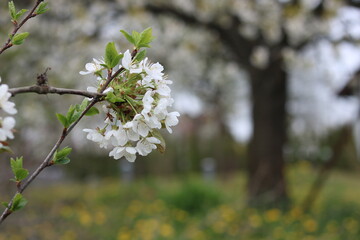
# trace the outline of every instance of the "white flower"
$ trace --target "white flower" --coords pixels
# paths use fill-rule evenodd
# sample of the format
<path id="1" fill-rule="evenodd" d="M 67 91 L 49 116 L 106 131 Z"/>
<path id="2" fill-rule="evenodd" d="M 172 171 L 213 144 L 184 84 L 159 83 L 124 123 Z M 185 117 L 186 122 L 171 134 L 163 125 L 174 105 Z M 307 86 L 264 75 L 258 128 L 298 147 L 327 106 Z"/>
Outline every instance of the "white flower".
<path id="1" fill-rule="evenodd" d="M 156 92 L 163 96 L 167 96 L 166 97 L 170 96 L 171 91 L 170 87 L 165 84 L 159 84 L 157 87 Z"/>
<path id="2" fill-rule="evenodd" d="M 83 131 L 88 133 L 87 135 L 87 139 L 88 139 L 99 144 L 101 148 L 107 148 L 108 144 L 108 142 L 102 134 L 100 134 L 98 130 L 88 129 L 83 129 Z"/>
<path id="3" fill-rule="evenodd" d="M 149 154 L 152 150 L 157 148 L 158 147 L 154 144 L 160 144 L 161 142 L 160 140 L 154 137 L 147 137 L 149 138 L 144 138 L 137 143 L 136 148 L 136 149 L 140 155 L 145 156 Z"/>
<path id="4" fill-rule="evenodd" d="M 132 129 L 133 127 L 133 122 L 128 122 L 123 126 L 126 132 L 128 139 L 132 141 L 138 141 L 140 137 L 138 133 L 137 133 Z"/>
<path id="5" fill-rule="evenodd" d="M 125 69 L 130 70 L 131 62 L 132 62 L 131 55 L 129 50 L 127 50 L 124 54 L 123 58 L 122 59 L 122 65 Z"/>
<path id="6" fill-rule="evenodd" d="M 178 117 L 181 115 L 177 112 L 172 112 L 168 114 L 165 119 L 165 124 L 166 128 L 170 134 L 171 132 L 172 134 L 172 129 L 170 127 L 177 125 L 178 123 L 179 122 L 177 117 Z"/>
<path id="7" fill-rule="evenodd" d="M 161 129 L 162 126 L 159 118 L 157 117 L 159 116 L 150 116 L 148 120 L 147 119 L 146 123 L 149 127 L 153 129 L 158 128 L 156 129 Z"/>
<path id="8" fill-rule="evenodd" d="M 7 138 L 13 139 L 14 137 L 12 130 L 14 128 L 15 124 L 15 119 L 12 117 L 6 117 L 2 120 L 0 117 L 1 124 L 0 133 L 0 141 L 6 141 Z"/>
<path id="9" fill-rule="evenodd" d="M 135 148 L 133 147 L 115 147 L 109 154 L 110 157 L 114 157 L 114 159 L 121 159 L 119 158 L 124 157 L 130 162 L 134 162 L 136 158 L 136 152 L 137 152 Z"/>
<path id="10" fill-rule="evenodd" d="M 144 117 L 142 115 L 138 114 L 136 114 L 133 120 L 133 124 L 132 128 L 134 132 L 139 134 L 140 136 L 145 137 L 146 137 L 151 129 L 146 123 Z"/>
<path id="11" fill-rule="evenodd" d="M 98 60 L 94 58 L 93 57 L 93 61 L 92 63 L 88 63 L 85 65 L 85 69 L 88 71 L 82 71 L 78 72 L 82 75 L 85 75 L 93 73 L 95 73 L 102 70 L 104 67 L 100 65 L 105 63 L 104 62 L 103 60 Z"/>
<path id="12" fill-rule="evenodd" d="M 167 112 L 167 107 L 171 106 L 173 104 L 174 100 L 171 98 L 160 98 L 160 99 L 157 104 L 155 108 L 154 109 L 154 113 L 157 114 L 165 114 L 166 116 Z"/>
<path id="13" fill-rule="evenodd" d="M 106 88 L 103 92 L 103 94 L 106 94 L 110 92 L 113 92 L 115 90 L 111 87 Z"/>
<path id="14" fill-rule="evenodd" d="M 141 113 L 145 118 L 147 121 L 149 118 L 148 114 L 149 114 L 152 108 L 152 104 L 154 101 L 153 97 L 150 95 L 152 95 L 152 91 L 150 90 L 146 92 L 144 96 L 142 102 L 143 100 L 143 109 Z"/>
<path id="15" fill-rule="evenodd" d="M 149 76 L 153 79 L 158 80 L 162 80 L 164 74 L 162 72 L 164 69 L 162 65 L 158 63 L 154 63 L 156 64 L 151 64 L 145 67 L 144 69 L 148 75 Z"/>
<path id="16" fill-rule="evenodd" d="M 17 110 L 15 108 L 15 104 L 12 102 L 8 101 L 8 100 L 11 96 L 11 95 L 8 91 L 8 85 L 4 84 L 1 84 L 0 87 L 0 108 L 1 108 L 6 112 L 10 114 L 16 114 L 17 112 Z"/>
<path id="17" fill-rule="evenodd" d="M 105 135 L 105 139 L 109 141 L 113 146 L 123 146 L 128 142 L 128 138 L 126 133 L 122 126 L 118 128 L 120 129 L 115 130 L 111 130 L 106 133 Z"/>
<path id="18" fill-rule="evenodd" d="M 140 61 L 140 64 L 138 64 L 134 65 L 134 64 L 131 66 L 130 73 L 142 73 L 143 71 L 143 66 Z"/>

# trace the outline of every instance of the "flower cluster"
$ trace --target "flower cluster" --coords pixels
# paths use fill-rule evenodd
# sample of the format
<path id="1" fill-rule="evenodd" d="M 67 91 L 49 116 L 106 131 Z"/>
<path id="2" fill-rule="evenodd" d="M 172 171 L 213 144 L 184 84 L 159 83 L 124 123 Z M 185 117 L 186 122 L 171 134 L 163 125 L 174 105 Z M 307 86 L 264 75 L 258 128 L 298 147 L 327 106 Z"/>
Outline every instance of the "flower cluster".
<path id="1" fill-rule="evenodd" d="M 121 63 L 118 67 L 123 71 L 113 79 L 106 90 L 106 104 L 103 105 L 103 110 L 106 116 L 103 127 L 94 129 L 83 129 L 87 134 L 88 139 L 97 143 L 103 148 L 111 148 L 109 155 L 115 159 L 119 159 L 124 157 L 131 162 L 135 161 L 137 154 L 144 156 L 148 155 L 153 149 L 164 150 L 165 144 L 163 139 L 157 129 L 165 128 L 172 134 L 172 127 L 178 124 L 179 112 L 169 112 L 168 108 L 171 107 L 174 101 L 171 97 L 171 90 L 169 86 L 172 82 L 166 78 L 163 72 L 164 68 L 160 63 L 151 63 L 147 58 L 140 60 L 133 56 L 128 49 L 122 56 Z M 87 71 L 81 71 L 80 74 L 94 74 L 97 78 L 97 87 L 88 87 L 88 91 L 99 91 L 106 81 L 106 68 L 103 60 L 95 60 L 91 63 L 87 63 L 85 67 Z"/>
<path id="2" fill-rule="evenodd" d="M 9 137 L 9 139 L 13 139 L 14 137 L 13 133 L 13 129 L 15 125 L 15 120 L 13 117 L 7 116 L 6 117 L 0 116 L 0 149 L 7 148 L 7 143 L 6 141 Z M 0 84 L 0 107 L 5 113 L 12 114 L 12 115 L 17 113 L 17 110 L 15 109 L 15 105 L 14 103 L 9 101 L 9 99 L 11 95 L 8 91 L 8 85 L 4 84 Z M 1 83 L 1 79 L 0 77 L 0 81 Z"/>

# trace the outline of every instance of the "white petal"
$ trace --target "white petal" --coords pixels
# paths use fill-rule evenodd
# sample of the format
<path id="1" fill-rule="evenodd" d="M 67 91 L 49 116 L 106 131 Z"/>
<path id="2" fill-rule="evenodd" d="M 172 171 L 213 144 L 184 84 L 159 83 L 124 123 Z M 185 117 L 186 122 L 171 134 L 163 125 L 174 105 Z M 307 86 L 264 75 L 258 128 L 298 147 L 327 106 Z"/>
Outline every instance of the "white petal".
<path id="1" fill-rule="evenodd" d="M 128 70 L 130 69 L 131 61 L 131 55 L 129 50 L 127 50 L 124 54 L 122 61 L 122 64 L 124 68 Z"/>

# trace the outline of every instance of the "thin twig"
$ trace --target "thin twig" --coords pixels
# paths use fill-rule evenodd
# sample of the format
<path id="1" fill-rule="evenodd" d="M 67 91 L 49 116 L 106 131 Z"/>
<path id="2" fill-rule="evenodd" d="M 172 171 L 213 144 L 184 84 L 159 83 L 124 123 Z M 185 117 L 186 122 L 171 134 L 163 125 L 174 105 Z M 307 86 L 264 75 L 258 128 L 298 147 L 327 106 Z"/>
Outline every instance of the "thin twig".
<path id="1" fill-rule="evenodd" d="M 45 1 L 43 0 L 37 0 L 34 6 L 27 15 L 19 24 L 15 24 L 15 28 L 14 29 L 10 35 L 12 38 L 18 31 L 29 19 L 34 17 L 38 15 L 39 14 L 35 14 L 34 12 L 37 8 L 41 2 Z M 0 50 L 0 54 L 6 50 L 7 49 L 13 46 L 12 42 L 11 44 L 11 39 L 10 36 L 4 45 Z"/>
<path id="2" fill-rule="evenodd" d="M 31 92 L 39 94 L 57 94 L 61 95 L 66 94 L 79 95 L 91 98 L 100 97 L 102 97 L 106 95 L 104 94 L 100 94 L 95 92 L 91 92 L 73 89 L 59 88 L 53 87 L 46 85 L 32 85 L 34 86 L 29 86 L 9 89 L 9 92 L 14 96 L 18 94 L 25 93 L 31 93 Z"/>

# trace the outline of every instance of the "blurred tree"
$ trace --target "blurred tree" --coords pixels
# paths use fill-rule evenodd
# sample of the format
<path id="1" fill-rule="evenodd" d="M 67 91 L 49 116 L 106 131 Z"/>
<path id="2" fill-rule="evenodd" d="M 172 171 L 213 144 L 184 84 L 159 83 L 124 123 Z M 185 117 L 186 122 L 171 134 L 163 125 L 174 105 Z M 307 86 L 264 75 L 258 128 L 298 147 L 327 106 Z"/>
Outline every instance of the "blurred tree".
<path id="1" fill-rule="evenodd" d="M 181 1 L 172 2 L 156 1 L 144 5 L 145 9 L 157 16 L 161 14 L 172 17 L 194 28 L 200 28 L 208 31 L 221 42 L 227 53 L 238 65 L 242 69 L 247 72 L 251 87 L 253 133 L 250 143 L 248 154 L 248 195 L 250 204 L 265 206 L 281 205 L 288 202 L 288 196 L 284 168 L 284 157 L 283 153 L 287 134 L 287 114 L 286 110 L 287 96 L 287 86 L 289 75 L 286 66 L 287 60 L 309 46 L 313 45 L 320 39 L 331 39 L 330 34 L 331 19 L 336 16 L 336 11 L 346 4 L 358 5 L 358 1 L 349 1 L 345 2 L 332 0 L 306 1 L 295 0 L 291 1 L 270 0 L 214 1 L 196 0 L 198 1 Z M 343 41 L 337 38 L 337 42 Z"/>

